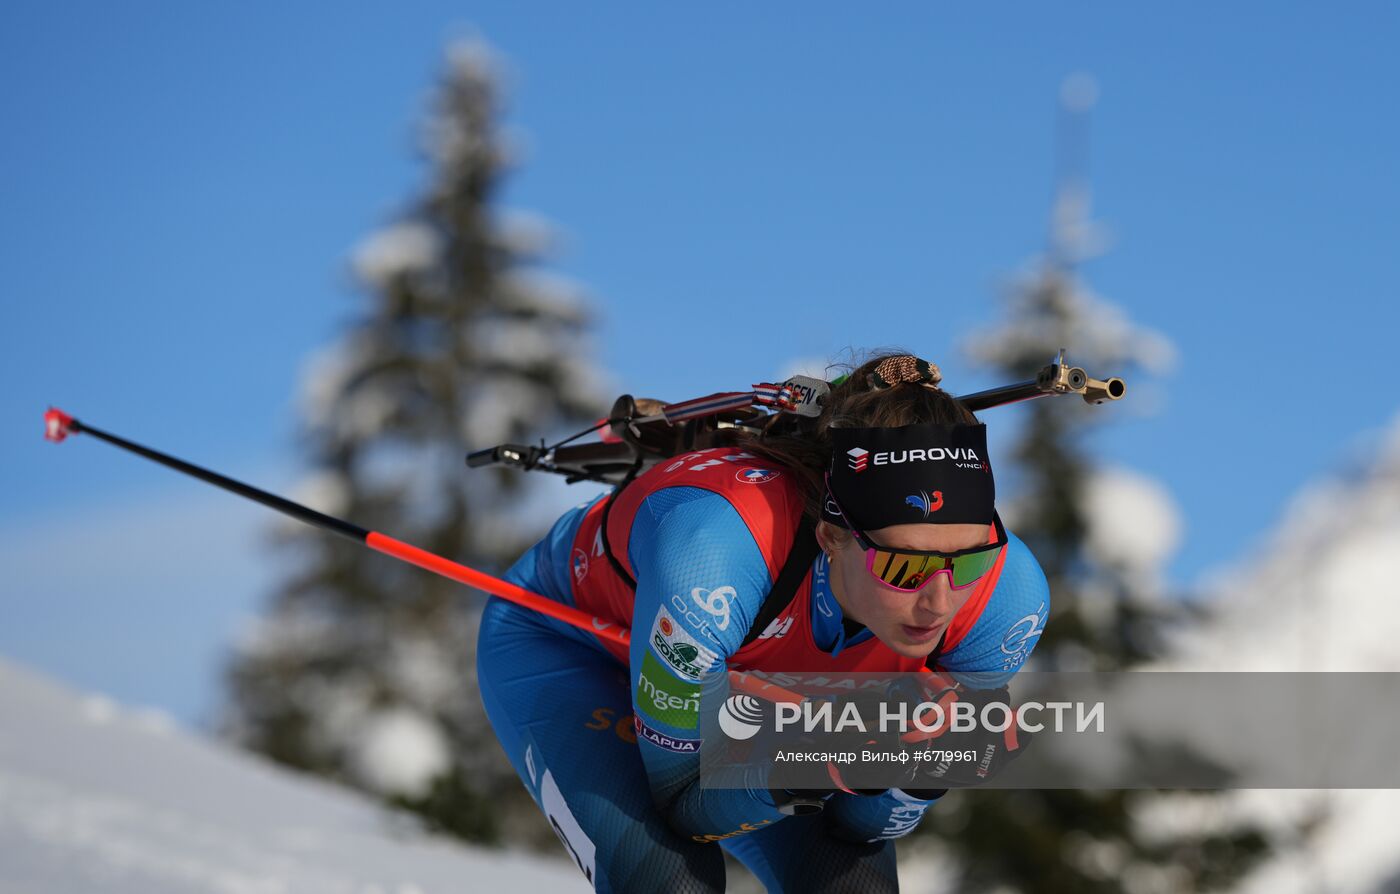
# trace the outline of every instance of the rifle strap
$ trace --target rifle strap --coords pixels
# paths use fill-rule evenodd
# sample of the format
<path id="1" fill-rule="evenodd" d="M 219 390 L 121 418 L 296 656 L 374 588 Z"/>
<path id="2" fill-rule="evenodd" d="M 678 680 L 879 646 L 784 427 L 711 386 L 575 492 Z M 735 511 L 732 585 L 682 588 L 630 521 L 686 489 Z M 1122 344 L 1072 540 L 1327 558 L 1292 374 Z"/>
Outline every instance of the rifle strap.
<path id="1" fill-rule="evenodd" d="M 798 588 L 806 577 L 820 550 L 815 537 L 815 525 L 812 519 L 804 513 L 794 536 L 793 544 L 778 576 L 763 603 L 740 648 L 747 645 L 760 636 L 768 626 L 796 597 Z"/>

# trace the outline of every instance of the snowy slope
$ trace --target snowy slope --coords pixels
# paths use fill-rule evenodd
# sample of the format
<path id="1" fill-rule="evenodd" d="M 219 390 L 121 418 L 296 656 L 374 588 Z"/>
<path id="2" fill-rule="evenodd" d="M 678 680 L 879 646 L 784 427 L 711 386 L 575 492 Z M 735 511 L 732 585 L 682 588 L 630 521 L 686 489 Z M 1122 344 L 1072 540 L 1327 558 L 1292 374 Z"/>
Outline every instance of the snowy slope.
<path id="1" fill-rule="evenodd" d="M 1400 624 L 1395 608 L 1400 594 L 1400 421 L 1398 417 L 1376 445 L 1373 453 L 1348 474 L 1331 476 L 1310 484 L 1292 499 L 1282 519 L 1260 548 L 1208 583 L 1218 612 L 1212 623 L 1180 640 L 1180 654 L 1203 669 L 1240 670 L 1400 671 L 1400 651 L 1394 647 Z"/>
<path id="2" fill-rule="evenodd" d="M 523 855 L 468 848 L 421 834 L 414 823 L 348 791 L 288 771 L 241 752 L 179 730 L 159 715 L 128 711 L 101 697 L 84 697 L 0 659 L 0 894 L 111 892 L 115 894 L 320 894 L 413 894 L 510 890 L 514 893 L 588 891 L 587 883 L 573 867 Z"/>
<path id="3" fill-rule="evenodd" d="M 1329 476 L 1310 485 L 1293 498 L 1278 525 L 1259 547 L 1207 583 L 1216 616 L 1178 641 L 1175 656 L 1159 669 L 1246 671 L 1400 671 L 1400 527 L 1400 421 L 1398 417 L 1364 460 L 1347 474 Z M 1313 809 L 1328 817 L 1311 840 L 1296 841 L 1240 888 L 1240 892 L 1270 892 L 1400 892 L 1400 836 L 1395 829 L 1400 813 L 1400 790 L 1336 790 L 1332 791 L 1259 791 L 1238 793 L 1232 806 L 1212 818 L 1196 817 L 1192 821 L 1227 821 L 1225 814 L 1236 812 L 1268 821 L 1284 821 Z M 1222 510 L 1228 509 L 1228 496 L 1222 494 Z"/>

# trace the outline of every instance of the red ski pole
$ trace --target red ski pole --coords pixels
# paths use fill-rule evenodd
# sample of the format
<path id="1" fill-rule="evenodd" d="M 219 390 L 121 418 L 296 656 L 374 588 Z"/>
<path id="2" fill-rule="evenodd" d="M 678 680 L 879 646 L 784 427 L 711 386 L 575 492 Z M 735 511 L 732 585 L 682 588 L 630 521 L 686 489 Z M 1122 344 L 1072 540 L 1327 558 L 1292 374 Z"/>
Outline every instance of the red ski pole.
<path id="1" fill-rule="evenodd" d="M 628 630 L 515 585 L 380 533 L 365 529 L 171 456 L 131 442 L 83 423 L 58 409 L 50 408 L 45 414 L 45 438 L 59 443 L 70 434 L 87 434 L 164 465 L 260 503 L 299 520 L 362 543 L 372 549 L 589 631 L 626 647 L 629 641 Z"/>
<path id="2" fill-rule="evenodd" d="M 60 443 L 70 434 L 87 434 L 171 468 L 267 506 L 294 518 L 359 542 L 376 551 L 531 609 L 607 639 L 626 648 L 630 642 L 630 633 L 627 629 L 485 573 L 380 533 L 371 531 L 171 456 L 129 441 L 83 423 L 58 409 L 50 408 L 45 414 L 45 438 Z M 773 701 L 802 702 L 802 696 L 744 673 L 730 671 L 731 684 L 737 689 Z"/>

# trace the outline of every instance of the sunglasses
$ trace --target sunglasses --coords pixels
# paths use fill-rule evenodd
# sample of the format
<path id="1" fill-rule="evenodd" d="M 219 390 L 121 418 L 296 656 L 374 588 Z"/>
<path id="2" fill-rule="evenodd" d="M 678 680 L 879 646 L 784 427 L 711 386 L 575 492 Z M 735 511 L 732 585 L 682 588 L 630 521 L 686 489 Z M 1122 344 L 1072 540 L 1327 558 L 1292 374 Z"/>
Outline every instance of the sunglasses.
<path id="1" fill-rule="evenodd" d="M 885 586 L 907 592 L 915 592 L 923 588 L 939 574 L 947 571 L 951 589 L 961 590 L 976 584 L 992 569 L 1009 539 L 999 516 L 994 513 L 995 542 L 955 552 L 925 551 L 887 548 L 877 545 L 852 523 L 830 490 L 828 474 L 828 496 L 856 540 L 866 552 L 866 570 Z"/>

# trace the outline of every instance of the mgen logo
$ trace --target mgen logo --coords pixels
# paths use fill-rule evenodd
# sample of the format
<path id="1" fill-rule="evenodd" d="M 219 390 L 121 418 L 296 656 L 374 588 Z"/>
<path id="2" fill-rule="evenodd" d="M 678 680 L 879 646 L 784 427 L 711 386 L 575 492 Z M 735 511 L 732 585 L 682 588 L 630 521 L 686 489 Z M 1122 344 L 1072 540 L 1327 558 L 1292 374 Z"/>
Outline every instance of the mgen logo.
<path id="1" fill-rule="evenodd" d="M 848 451 L 849 463 L 850 468 L 856 472 L 864 471 L 867 467 L 870 454 L 868 450 L 856 447 Z"/>

